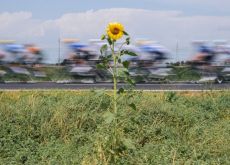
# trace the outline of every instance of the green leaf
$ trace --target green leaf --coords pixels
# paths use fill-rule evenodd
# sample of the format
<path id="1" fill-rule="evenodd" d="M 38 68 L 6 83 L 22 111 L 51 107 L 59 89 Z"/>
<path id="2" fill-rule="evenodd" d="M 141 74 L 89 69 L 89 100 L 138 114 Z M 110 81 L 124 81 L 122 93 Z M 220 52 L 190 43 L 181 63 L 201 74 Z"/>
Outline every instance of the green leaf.
<path id="1" fill-rule="evenodd" d="M 117 56 L 115 56 L 116 61 L 118 61 L 119 57 Z"/>
<path id="2" fill-rule="evenodd" d="M 128 83 L 133 86 L 135 86 L 135 83 L 132 79 L 128 78 L 126 79 L 127 83 Z"/>
<path id="3" fill-rule="evenodd" d="M 101 56 L 106 50 L 107 52 L 107 48 L 108 48 L 107 44 L 103 44 L 105 45 L 101 46 L 100 50 Z"/>
<path id="4" fill-rule="evenodd" d="M 124 89 L 122 88 L 120 88 L 117 93 L 119 94 L 124 93 Z"/>
<path id="5" fill-rule="evenodd" d="M 104 55 L 100 55 L 99 58 L 99 60 L 102 60 L 106 57 Z"/>
<path id="6" fill-rule="evenodd" d="M 110 46 L 111 44 L 112 46 L 113 41 L 109 38 L 107 38 L 107 40 Z"/>
<path id="7" fill-rule="evenodd" d="M 134 110 L 136 110 L 136 105 L 133 103 L 129 104 L 129 106 Z"/>
<path id="8" fill-rule="evenodd" d="M 104 65 L 108 66 L 110 61 L 111 61 L 111 58 L 109 57 L 104 57 L 102 60 L 102 61 L 104 64 Z"/>
<path id="9" fill-rule="evenodd" d="M 100 57 L 99 55 L 99 60 L 101 60 L 104 65 L 107 65 L 111 59 L 112 57 L 112 55 L 104 55 L 106 56 L 101 55 Z"/>
<path id="10" fill-rule="evenodd" d="M 108 111 L 103 114 L 104 121 L 105 119 L 106 124 L 110 124 L 115 118 L 115 115 L 112 113 Z"/>
<path id="11" fill-rule="evenodd" d="M 121 59 L 119 57 L 118 62 L 119 63 L 121 63 Z"/>
<path id="12" fill-rule="evenodd" d="M 121 56 L 125 54 L 124 50 L 121 50 L 120 54 Z"/>
<path id="13" fill-rule="evenodd" d="M 129 34 L 125 31 L 123 31 L 123 34 L 128 36 Z"/>
<path id="14" fill-rule="evenodd" d="M 100 63 L 101 64 L 97 64 L 96 67 L 98 69 L 106 69 L 106 66 L 104 64 Z"/>
<path id="15" fill-rule="evenodd" d="M 104 34 L 101 36 L 101 40 L 104 40 L 106 37 Z"/>
<path id="16" fill-rule="evenodd" d="M 139 56 L 135 53 L 127 50 L 124 50 L 123 53 L 131 56 Z"/>
<path id="17" fill-rule="evenodd" d="M 130 62 L 128 61 L 123 61 L 122 63 L 125 68 L 128 69 Z"/>
<path id="18" fill-rule="evenodd" d="M 123 73 L 127 76 L 129 76 L 131 74 L 127 71 L 123 71 Z"/>
<path id="19" fill-rule="evenodd" d="M 136 148 L 132 140 L 127 138 L 123 138 L 122 141 L 123 145 L 128 149 L 136 149 Z"/>
<path id="20" fill-rule="evenodd" d="M 111 59 L 112 58 L 112 54 L 104 56 L 108 59 Z"/>
<path id="21" fill-rule="evenodd" d="M 126 44 L 129 45 L 130 43 L 130 38 L 128 38 L 130 37 L 126 38 Z"/>

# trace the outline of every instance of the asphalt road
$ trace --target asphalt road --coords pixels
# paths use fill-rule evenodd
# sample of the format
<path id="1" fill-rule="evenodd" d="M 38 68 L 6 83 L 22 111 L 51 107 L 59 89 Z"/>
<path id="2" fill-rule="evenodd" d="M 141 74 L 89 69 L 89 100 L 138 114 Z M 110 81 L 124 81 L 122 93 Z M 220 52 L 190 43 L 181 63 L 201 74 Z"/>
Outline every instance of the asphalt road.
<path id="1" fill-rule="evenodd" d="M 87 89 L 93 89 L 97 88 L 101 89 L 112 89 L 113 85 L 114 84 L 108 83 L 86 84 L 64 84 L 52 82 L 45 82 L 41 83 L 0 83 L 0 90 L 23 90 L 42 89 L 46 90 L 51 89 L 68 89 L 72 90 Z M 137 84 L 135 88 L 135 89 L 146 90 L 230 90 L 230 83 L 226 83 L 224 84 Z M 123 86 L 126 84 L 119 84 L 119 86 Z"/>

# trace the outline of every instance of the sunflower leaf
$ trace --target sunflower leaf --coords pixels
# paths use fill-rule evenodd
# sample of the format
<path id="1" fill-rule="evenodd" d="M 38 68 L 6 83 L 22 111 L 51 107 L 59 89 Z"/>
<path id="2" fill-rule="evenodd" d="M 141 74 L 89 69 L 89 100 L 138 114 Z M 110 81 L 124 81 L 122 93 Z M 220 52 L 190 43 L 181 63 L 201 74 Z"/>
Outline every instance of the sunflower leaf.
<path id="1" fill-rule="evenodd" d="M 106 69 L 106 68 L 105 64 L 99 63 L 101 64 L 97 64 L 96 67 L 98 69 Z"/>
<path id="2" fill-rule="evenodd" d="M 130 43 L 130 37 L 126 38 L 126 44 L 129 45 Z"/>
<path id="3" fill-rule="evenodd" d="M 101 40 L 105 40 L 106 38 L 107 37 L 103 34 L 101 37 Z"/>
<path id="4" fill-rule="evenodd" d="M 123 31 L 123 34 L 127 36 L 130 35 L 125 31 Z"/>
<path id="5" fill-rule="evenodd" d="M 105 54 L 107 55 L 103 55 L 99 56 L 99 59 L 103 61 L 104 60 L 111 60 L 112 56 L 111 54 L 109 55 Z"/>
<path id="6" fill-rule="evenodd" d="M 110 54 L 106 56 L 107 59 L 111 59 L 112 58 L 112 54 Z"/>
<path id="7" fill-rule="evenodd" d="M 122 63 L 124 68 L 128 69 L 130 62 L 128 61 L 123 61 Z"/>
<path id="8" fill-rule="evenodd" d="M 111 44 L 112 46 L 112 41 L 108 36 L 107 40 L 110 46 Z"/>
<path id="9" fill-rule="evenodd" d="M 128 77 L 126 80 L 127 83 L 133 86 L 135 86 L 135 82 L 131 79 Z"/>
<path id="10" fill-rule="evenodd" d="M 128 50 L 123 50 L 123 53 L 127 55 L 134 56 L 139 56 L 137 54 Z"/>
<path id="11" fill-rule="evenodd" d="M 125 70 L 125 71 L 122 72 L 127 76 L 131 75 L 130 74 L 129 72 Z"/>
<path id="12" fill-rule="evenodd" d="M 119 57 L 118 62 L 119 63 L 121 63 L 121 59 Z"/>
<path id="13" fill-rule="evenodd" d="M 125 54 L 125 52 L 124 54 L 125 50 L 121 50 L 120 54 L 121 56 Z"/>
<path id="14" fill-rule="evenodd" d="M 107 52 L 108 47 L 107 44 L 103 44 L 105 45 L 101 46 L 100 50 L 101 56 L 106 50 Z"/>

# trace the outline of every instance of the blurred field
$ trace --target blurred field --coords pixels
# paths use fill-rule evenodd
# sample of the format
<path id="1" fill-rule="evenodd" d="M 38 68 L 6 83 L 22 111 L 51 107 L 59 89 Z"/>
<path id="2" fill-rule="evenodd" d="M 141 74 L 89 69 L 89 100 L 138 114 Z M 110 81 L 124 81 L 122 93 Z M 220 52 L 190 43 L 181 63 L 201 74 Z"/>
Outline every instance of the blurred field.
<path id="1" fill-rule="evenodd" d="M 112 153 L 104 149 L 106 142 L 111 133 L 109 124 L 105 124 L 102 115 L 112 107 L 111 102 L 110 93 L 90 91 L 86 92 L 74 91 L 55 90 L 51 91 L 30 91 L 0 92 L 0 164 L 99 164 L 105 162 Z M 123 154 L 117 157 L 117 164 L 216 164 L 230 164 L 230 94 L 227 90 L 226 92 L 182 92 L 178 93 L 170 92 L 161 93 L 155 92 L 136 92 L 134 97 L 130 98 L 137 104 L 137 111 L 133 110 L 126 105 L 127 100 L 121 96 L 119 97 L 120 122 L 119 128 L 124 136 L 132 140 L 133 144 L 132 148 L 123 148 Z"/>

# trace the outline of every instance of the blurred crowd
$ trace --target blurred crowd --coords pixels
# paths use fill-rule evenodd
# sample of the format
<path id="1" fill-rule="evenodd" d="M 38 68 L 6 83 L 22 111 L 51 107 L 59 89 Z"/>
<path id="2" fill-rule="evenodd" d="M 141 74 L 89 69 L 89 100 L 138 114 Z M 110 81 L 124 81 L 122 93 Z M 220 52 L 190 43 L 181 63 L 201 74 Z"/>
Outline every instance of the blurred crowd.
<path id="1" fill-rule="evenodd" d="M 129 70 L 132 76 L 137 77 L 142 77 L 143 82 L 150 82 L 148 81 L 163 79 L 169 75 L 173 75 L 172 70 L 172 66 L 167 63 L 172 56 L 172 52 L 171 52 L 164 46 L 156 42 L 148 40 L 136 40 L 135 44 L 126 46 L 123 48 L 136 53 L 138 56 L 123 55 L 122 58 L 123 61 L 128 61 L 132 64 Z M 186 64 L 186 67 L 190 67 L 201 73 L 203 77 L 213 77 L 213 79 L 217 79 L 221 77 L 228 74 L 230 69 L 227 65 L 230 61 L 230 45 L 225 41 L 193 41 L 192 46 L 194 49 L 194 53 L 191 58 L 187 60 L 184 64 Z M 66 60 L 62 63 L 65 65 L 69 65 L 69 70 L 70 74 L 77 77 L 81 76 L 85 76 L 92 75 L 93 78 L 96 75 L 100 77 L 103 81 L 109 75 L 94 68 L 99 60 L 100 62 L 100 47 L 106 43 L 100 40 L 91 40 L 88 44 L 84 44 L 80 42 L 66 42 L 65 44 L 69 51 Z M 115 50 L 121 47 L 121 43 L 117 43 L 115 46 Z M 111 54 L 111 52 L 107 52 L 107 54 Z"/>
<path id="2" fill-rule="evenodd" d="M 129 70 L 132 76 L 137 77 L 142 77 L 142 80 L 146 82 L 156 79 L 163 79 L 167 76 L 172 74 L 172 66 L 166 62 L 172 57 L 172 53 L 164 46 L 160 43 L 148 40 L 137 40 L 134 44 L 122 47 L 123 49 L 135 52 L 138 56 L 123 55 L 121 60 L 130 62 L 130 68 Z M 76 40 L 63 40 L 62 44 L 66 49 L 64 60 L 59 64 L 67 69 L 70 75 L 76 78 L 82 78 L 86 77 L 90 78 L 95 82 L 97 78 L 104 82 L 110 76 L 109 73 L 104 70 L 100 70 L 96 68 L 96 64 L 100 63 L 100 49 L 102 45 L 107 44 L 103 41 L 99 40 L 91 40 L 87 43 L 83 43 Z M 13 42 L 0 42 L 0 76 L 2 76 L 10 71 L 16 74 L 24 74 L 44 77 L 47 74 L 38 69 L 45 63 L 43 50 L 35 44 L 20 44 Z M 204 76 L 212 74 L 218 77 L 223 76 L 225 71 L 230 72 L 230 68 L 226 65 L 230 63 L 230 45 L 225 41 L 195 41 L 191 44 L 195 51 L 193 55 L 186 63 L 188 66 L 201 72 Z M 117 43 L 115 46 L 115 51 L 119 49 L 122 43 Z M 107 55 L 112 53 L 107 51 Z"/>
<path id="3" fill-rule="evenodd" d="M 43 62 L 44 55 L 42 49 L 37 46 L 34 44 L 21 44 L 15 43 L 12 41 L 1 41 L 0 44 L 0 76 L 4 76 L 6 74 L 11 73 L 25 75 L 31 75 L 40 77 L 44 77 L 46 74 L 39 71 L 39 67 Z"/>
<path id="4" fill-rule="evenodd" d="M 43 58 L 43 53 L 41 49 L 37 46 L 33 44 L 22 44 L 9 43 L 5 44 L 1 44 L 0 55 L 0 60 L 1 64 L 10 64 L 10 63 L 30 65 L 40 64 L 42 62 Z"/>

